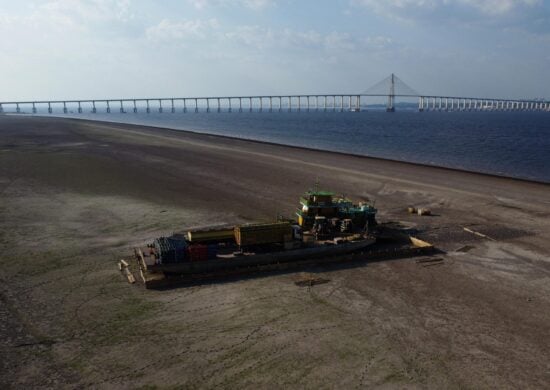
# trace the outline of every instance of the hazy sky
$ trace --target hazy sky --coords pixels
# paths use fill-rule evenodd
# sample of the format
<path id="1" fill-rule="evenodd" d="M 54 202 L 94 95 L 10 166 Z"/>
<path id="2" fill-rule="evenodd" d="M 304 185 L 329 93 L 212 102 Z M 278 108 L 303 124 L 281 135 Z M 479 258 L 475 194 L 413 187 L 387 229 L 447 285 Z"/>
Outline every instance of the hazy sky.
<path id="1" fill-rule="evenodd" d="M 171 0 L 157 1 L 125 0 L 61 0 L 27 1 L 0 0 L 0 101 L 31 99 L 50 99 L 312 93 L 359 93 L 393 72 L 421 93 L 505 97 L 550 97 L 550 1 L 536 0 L 295 0 Z"/>

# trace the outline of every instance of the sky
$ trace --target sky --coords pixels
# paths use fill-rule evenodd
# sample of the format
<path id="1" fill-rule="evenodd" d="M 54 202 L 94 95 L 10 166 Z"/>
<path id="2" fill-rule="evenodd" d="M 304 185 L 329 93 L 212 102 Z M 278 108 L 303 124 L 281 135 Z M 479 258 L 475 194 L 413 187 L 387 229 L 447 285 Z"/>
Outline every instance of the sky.
<path id="1" fill-rule="evenodd" d="M 540 0 L 191 0 L 146 1 L 142 0 L 0 0 L 0 101 L 165 97 L 348 93 L 361 93 L 393 72 L 419 93 L 458 96 L 480 96 L 500 98 L 550 98 L 550 1 Z"/>

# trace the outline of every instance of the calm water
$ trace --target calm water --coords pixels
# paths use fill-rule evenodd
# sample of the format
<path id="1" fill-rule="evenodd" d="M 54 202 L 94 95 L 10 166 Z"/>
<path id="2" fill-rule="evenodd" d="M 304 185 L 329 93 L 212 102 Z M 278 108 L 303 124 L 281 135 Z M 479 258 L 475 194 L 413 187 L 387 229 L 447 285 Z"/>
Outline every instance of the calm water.
<path id="1" fill-rule="evenodd" d="M 359 112 L 302 112 L 195 113 L 141 113 L 81 114 L 80 118 L 150 125 L 244 138 L 335 151 L 348 152 L 363 155 L 394 159 L 544 181 L 550 183 L 550 113 L 539 112 L 431 112 L 399 111 L 393 114 L 377 111 Z"/>

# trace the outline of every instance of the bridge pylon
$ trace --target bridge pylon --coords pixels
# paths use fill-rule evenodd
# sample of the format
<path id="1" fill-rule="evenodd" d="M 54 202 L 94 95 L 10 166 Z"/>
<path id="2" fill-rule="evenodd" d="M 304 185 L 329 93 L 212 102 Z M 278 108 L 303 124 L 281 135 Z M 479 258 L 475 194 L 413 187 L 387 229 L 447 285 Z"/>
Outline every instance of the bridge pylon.
<path id="1" fill-rule="evenodd" d="M 390 89 L 388 97 L 388 101 L 387 105 L 386 112 L 395 112 L 395 104 L 394 106 L 395 100 L 395 77 L 393 73 L 391 74 L 390 85 Z"/>

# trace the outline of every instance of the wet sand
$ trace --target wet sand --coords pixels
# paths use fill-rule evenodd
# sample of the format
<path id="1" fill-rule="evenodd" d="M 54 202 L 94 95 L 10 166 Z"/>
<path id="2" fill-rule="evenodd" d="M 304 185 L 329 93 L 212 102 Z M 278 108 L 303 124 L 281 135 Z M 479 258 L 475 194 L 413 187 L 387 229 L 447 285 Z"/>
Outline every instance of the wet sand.
<path id="1" fill-rule="evenodd" d="M 26 386 L 124 388 L 151 386 L 274 388 L 391 386 L 414 388 L 544 388 L 550 379 L 550 185 L 411 164 L 146 127 L 51 118 L 0 116 L 0 386 L 17 389 Z M 336 190 L 354 199 L 376 201 L 380 221 L 400 221 L 445 252 L 443 264 L 427 267 L 411 259 L 371 263 L 351 268 L 308 268 L 331 282 L 307 289 L 294 285 L 295 273 L 284 273 L 164 291 L 148 291 L 126 283 L 116 268 L 116 260 L 130 256 L 130 247 L 162 234 L 208 225 L 272 220 L 279 214 L 292 216 L 299 197 L 318 180 L 324 188 Z M 421 217 L 405 213 L 408 205 L 430 208 L 435 216 Z M 487 235 L 489 240 L 464 231 L 463 226 Z"/>

